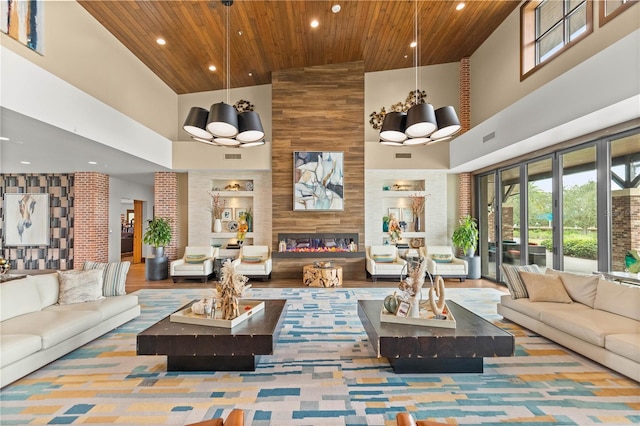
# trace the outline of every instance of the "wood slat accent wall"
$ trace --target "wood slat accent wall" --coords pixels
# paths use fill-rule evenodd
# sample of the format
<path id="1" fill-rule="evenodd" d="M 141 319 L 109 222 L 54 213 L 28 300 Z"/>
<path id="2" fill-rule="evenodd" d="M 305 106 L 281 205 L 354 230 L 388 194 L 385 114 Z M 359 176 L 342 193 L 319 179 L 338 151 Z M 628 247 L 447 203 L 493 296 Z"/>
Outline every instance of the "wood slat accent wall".
<path id="1" fill-rule="evenodd" d="M 360 242 L 364 240 L 364 62 L 358 62 L 303 68 L 274 72 L 272 76 L 272 124 L 273 128 L 272 157 L 273 212 L 272 247 L 278 248 L 278 233 L 303 232 L 358 232 Z M 293 212 L 293 151 L 344 151 L 344 212 Z M 359 247 L 359 251 L 363 251 L 365 247 Z"/>

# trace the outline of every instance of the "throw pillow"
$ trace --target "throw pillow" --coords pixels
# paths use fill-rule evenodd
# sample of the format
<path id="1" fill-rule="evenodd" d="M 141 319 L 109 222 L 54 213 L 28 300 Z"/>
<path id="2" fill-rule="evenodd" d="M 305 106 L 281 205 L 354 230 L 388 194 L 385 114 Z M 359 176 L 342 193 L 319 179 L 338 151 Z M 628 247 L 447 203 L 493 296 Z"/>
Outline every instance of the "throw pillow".
<path id="1" fill-rule="evenodd" d="M 593 308 L 594 306 L 599 279 L 602 278 L 601 275 L 590 275 L 578 274 L 554 270 L 547 268 L 545 273 L 559 276 L 565 288 L 571 299 L 575 301 Z"/>
<path id="2" fill-rule="evenodd" d="M 245 263 L 259 263 L 263 260 L 261 256 L 243 256 L 242 258 L 242 262 Z"/>
<path id="3" fill-rule="evenodd" d="M 454 257 L 450 254 L 432 254 L 431 256 L 434 262 L 439 263 L 451 263 L 453 258 Z"/>
<path id="4" fill-rule="evenodd" d="M 374 255 L 373 258 L 375 262 L 380 263 L 390 263 L 394 262 L 395 258 L 395 257 L 387 255 Z"/>
<path id="5" fill-rule="evenodd" d="M 186 264 L 198 264 L 203 263 L 207 259 L 206 255 L 202 254 L 197 254 L 199 255 L 185 255 L 184 259 Z"/>
<path id="6" fill-rule="evenodd" d="M 503 273 L 503 277 L 513 299 L 524 298 L 528 297 L 527 289 L 522 281 L 518 272 L 521 271 L 537 273 L 542 273 L 537 265 L 523 265 L 525 266 L 507 265 L 503 264 L 501 267 Z"/>
<path id="7" fill-rule="evenodd" d="M 567 303 L 573 303 L 573 302 L 566 290 L 559 276 L 521 271 L 518 273 L 525 285 L 531 302 L 544 302 Z"/>
<path id="8" fill-rule="evenodd" d="M 103 296 L 109 297 L 112 296 L 120 296 L 126 294 L 125 286 L 126 284 L 126 277 L 131 263 L 127 261 L 123 262 L 101 263 L 100 262 L 86 261 L 83 266 L 83 270 L 92 270 L 97 269 L 103 271 Z"/>
<path id="9" fill-rule="evenodd" d="M 61 305 L 78 303 L 98 300 L 103 298 L 103 270 L 95 269 L 97 270 L 80 270 L 58 271 L 58 277 L 60 286 L 59 291 L 58 304 Z"/>

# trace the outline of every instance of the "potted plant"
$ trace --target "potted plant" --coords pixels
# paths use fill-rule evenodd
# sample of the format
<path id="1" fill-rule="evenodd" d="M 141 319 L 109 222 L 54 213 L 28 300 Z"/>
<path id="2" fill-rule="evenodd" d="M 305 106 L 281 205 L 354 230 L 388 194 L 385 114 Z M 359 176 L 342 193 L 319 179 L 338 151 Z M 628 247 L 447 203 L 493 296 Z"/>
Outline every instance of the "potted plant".
<path id="1" fill-rule="evenodd" d="M 154 247 L 156 257 L 164 257 L 164 248 L 171 241 L 172 235 L 172 230 L 170 224 L 171 219 L 159 217 L 155 217 L 154 219 L 148 221 L 148 226 L 143 237 L 143 242 Z"/>
<path id="2" fill-rule="evenodd" d="M 476 220 L 470 216 L 467 215 L 459 219 L 459 223 L 454 231 L 452 237 L 452 241 L 455 246 L 460 248 L 466 256 L 472 257 L 476 248 L 479 233 Z"/>

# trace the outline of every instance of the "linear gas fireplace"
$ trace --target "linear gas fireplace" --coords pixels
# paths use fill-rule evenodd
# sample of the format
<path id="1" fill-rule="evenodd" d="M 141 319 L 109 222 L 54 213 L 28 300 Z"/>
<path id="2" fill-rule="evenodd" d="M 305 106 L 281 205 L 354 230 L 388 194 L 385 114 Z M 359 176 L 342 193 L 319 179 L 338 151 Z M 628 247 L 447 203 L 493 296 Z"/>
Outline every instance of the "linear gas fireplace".
<path id="1" fill-rule="evenodd" d="M 328 256 L 345 257 L 360 257 L 357 253 L 357 248 L 354 253 L 353 247 L 358 247 L 358 233 L 278 233 L 279 248 L 278 254 L 274 253 L 275 257 L 324 257 Z M 356 246 L 349 246 L 353 242 Z"/>

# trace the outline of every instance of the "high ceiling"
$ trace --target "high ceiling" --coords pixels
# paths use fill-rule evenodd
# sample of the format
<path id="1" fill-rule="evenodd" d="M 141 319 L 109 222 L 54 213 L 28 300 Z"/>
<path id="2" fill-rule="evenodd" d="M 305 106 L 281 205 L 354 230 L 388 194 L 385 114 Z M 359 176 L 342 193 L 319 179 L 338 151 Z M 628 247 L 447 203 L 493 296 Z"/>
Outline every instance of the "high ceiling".
<path id="1" fill-rule="evenodd" d="M 269 84 L 272 72 L 285 69 L 359 61 L 364 61 L 366 72 L 413 67 L 416 61 L 410 43 L 415 39 L 416 23 L 419 43 L 417 65 L 427 65 L 454 62 L 471 55 L 520 3 L 512 0 L 466 0 L 466 7 L 460 11 L 455 10 L 461 0 L 333 0 L 237 0 L 230 6 L 224 6 L 220 0 L 144 1 L 79 0 L 80 4 L 169 86 L 178 94 Z M 342 7 L 338 14 L 330 10 L 335 3 Z M 163 47 L 155 42 L 159 37 L 167 41 Z M 315 29 L 310 26 L 312 19 L 320 23 Z M 226 81 L 226 67 L 230 70 L 230 83 Z M 229 40 L 229 60 L 227 65 L 227 36 Z M 212 72 L 208 69 L 212 64 L 218 69 Z"/>

